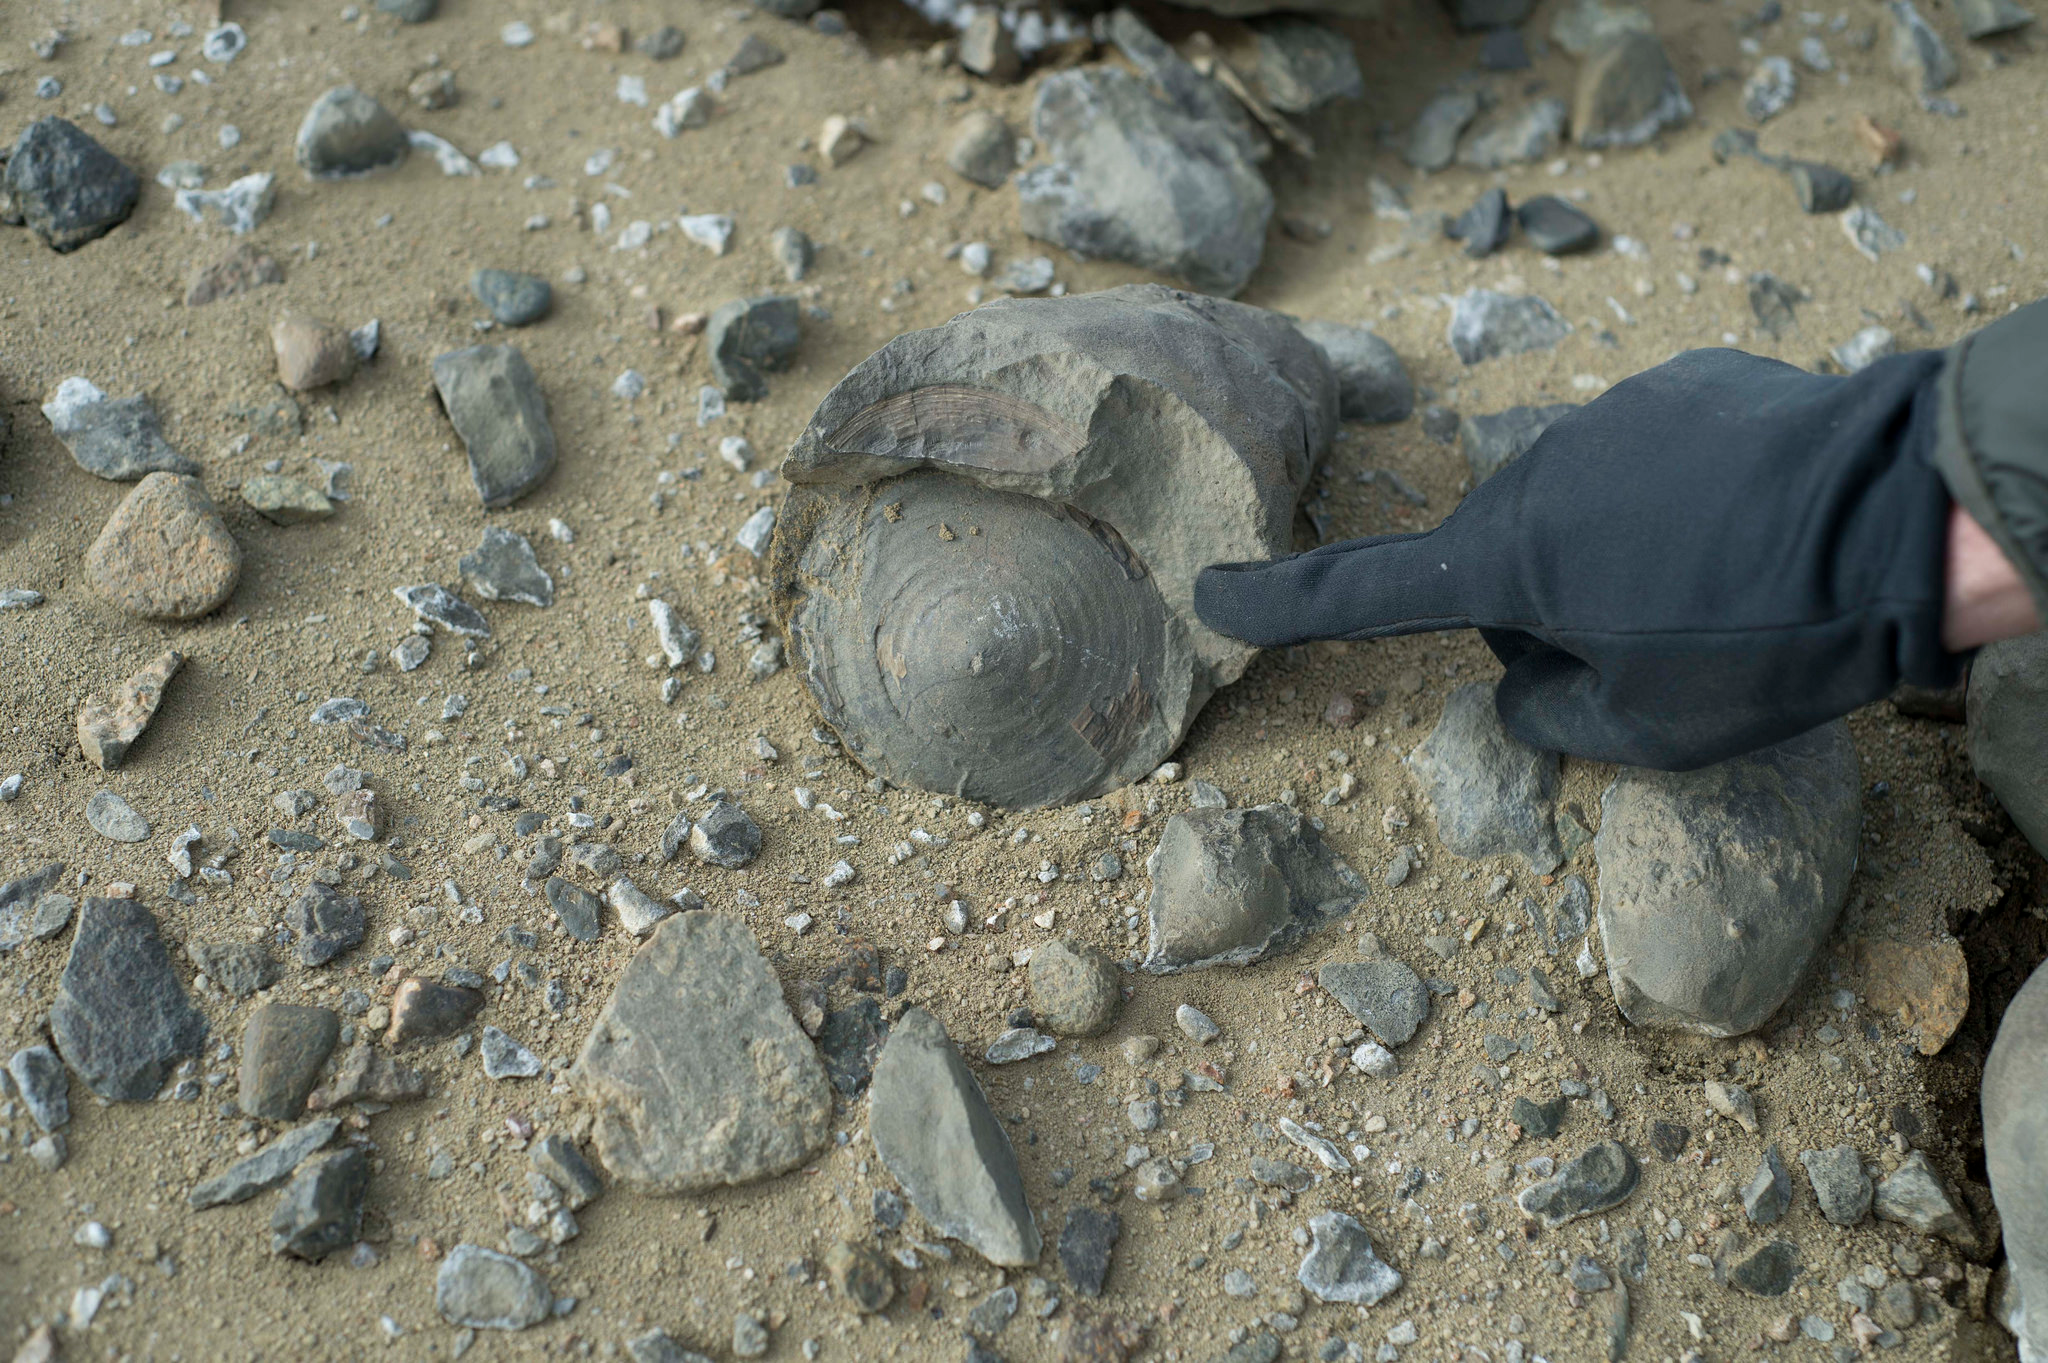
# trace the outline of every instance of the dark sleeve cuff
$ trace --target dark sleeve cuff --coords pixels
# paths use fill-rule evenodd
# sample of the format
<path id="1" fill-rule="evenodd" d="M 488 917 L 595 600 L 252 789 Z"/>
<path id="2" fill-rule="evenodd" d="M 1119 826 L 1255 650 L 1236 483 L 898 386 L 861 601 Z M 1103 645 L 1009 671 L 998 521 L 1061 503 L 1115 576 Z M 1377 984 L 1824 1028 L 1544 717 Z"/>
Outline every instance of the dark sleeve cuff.
<path id="1" fill-rule="evenodd" d="M 1942 374 L 1934 459 L 1952 496 L 1986 531 L 2012 561 L 2029 590 L 2040 618 L 2048 623 L 2048 301 L 2038 301 L 2016 311 L 1958 343 L 1949 351 Z"/>

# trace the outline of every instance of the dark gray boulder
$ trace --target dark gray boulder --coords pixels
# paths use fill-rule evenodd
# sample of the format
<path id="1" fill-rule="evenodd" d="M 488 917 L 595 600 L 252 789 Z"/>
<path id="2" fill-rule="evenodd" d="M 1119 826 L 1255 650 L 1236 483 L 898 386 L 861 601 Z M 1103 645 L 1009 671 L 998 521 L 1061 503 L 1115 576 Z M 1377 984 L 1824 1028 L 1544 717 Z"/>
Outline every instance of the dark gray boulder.
<path id="1" fill-rule="evenodd" d="M 1322 350 L 1339 382 L 1340 417 L 1348 421 L 1387 423 L 1403 421 L 1414 411 L 1414 386 L 1401 359 L 1390 344 L 1367 328 L 1323 321 L 1304 321 L 1297 325 L 1302 334 Z"/>
<path id="2" fill-rule="evenodd" d="M 1989 644 L 1978 652 L 1970 668 L 1966 706 L 1969 754 L 1977 777 L 1989 788 L 2033 847 L 2048 856 L 2048 774 L 2048 634 L 2037 633 Z"/>
<path id="3" fill-rule="evenodd" d="M 1982 1094 L 1985 1157 L 1992 1194 L 2002 1226 L 2010 1281 L 2008 1310 L 2002 1320 L 2036 1357 L 2048 1357 L 2048 969 L 2037 969 L 2007 1007 L 1983 1075 Z"/>
<path id="4" fill-rule="evenodd" d="M 406 129 L 376 100 L 351 86 L 340 86 L 322 93 L 309 109 L 296 135 L 295 159 L 312 177 L 327 179 L 355 176 L 400 163 L 411 150 Z"/>
<path id="5" fill-rule="evenodd" d="M 31 123 L 19 136 L 6 162 L 5 189 L 26 225 L 51 248 L 67 253 L 110 231 L 128 218 L 139 198 L 142 183 L 136 173 L 77 126 L 60 117 L 48 116 Z"/>

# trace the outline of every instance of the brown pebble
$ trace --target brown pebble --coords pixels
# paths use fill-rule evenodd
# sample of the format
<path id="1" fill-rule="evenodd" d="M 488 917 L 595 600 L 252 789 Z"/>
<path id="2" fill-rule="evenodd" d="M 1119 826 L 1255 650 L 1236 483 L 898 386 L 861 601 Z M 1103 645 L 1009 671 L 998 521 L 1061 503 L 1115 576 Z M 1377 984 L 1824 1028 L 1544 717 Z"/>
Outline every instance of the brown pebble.
<path id="1" fill-rule="evenodd" d="M 89 697 L 81 707 L 77 719 L 77 734 L 81 748 L 88 760 L 104 771 L 119 767 L 134 742 L 149 725 L 161 701 L 162 691 L 184 662 L 182 654 L 169 649 L 121 684 L 109 702 L 98 696 Z"/>
<path id="2" fill-rule="evenodd" d="M 1323 713 L 1323 722 L 1337 729 L 1347 729 L 1355 726 L 1359 718 L 1357 704 L 1351 696 L 1343 692 L 1336 692 L 1331 695 Z"/>
<path id="3" fill-rule="evenodd" d="M 271 334 L 280 380 L 287 389 L 304 391 L 344 381 L 353 374 L 356 363 L 355 351 L 346 330 L 302 313 L 285 313 L 274 322 Z"/>
<path id="4" fill-rule="evenodd" d="M 623 51 L 626 39 L 625 31 L 617 24 L 605 21 L 592 21 L 586 26 L 582 39 L 582 46 L 587 51 L 618 54 Z"/>
<path id="5" fill-rule="evenodd" d="M 414 977 L 401 981 L 390 1003 L 392 1022 L 386 1036 L 386 1043 L 395 1048 L 414 1040 L 428 1040 L 451 1036 L 462 1030 L 483 1006 L 485 996 L 478 990 Z"/>
<path id="6" fill-rule="evenodd" d="M 86 561 L 89 580 L 104 597 L 132 614 L 153 619 L 186 620 L 201 617 L 229 600 L 239 579 L 242 553 L 198 479 L 160 472 L 147 475 L 119 506 L 89 550 Z"/>
<path id="7" fill-rule="evenodd" d="M 1857 115 L 1853 125 L 1856 134 L 1877 165 L 1895 164 L 1903 152 L 1903 139 L 1898 132 L 1878 122 L 1866 113 Z"/>
<path id="8" fill-rule="evenodd" d="M 284 271 L 273 258 L 252 244 L 244 242 L 236 245 L 224 256 L 195 270 L 191 277 L 185 301 L 186 307 L 198 307 L 241 294 L 264 285 L 284 283 Z"/>

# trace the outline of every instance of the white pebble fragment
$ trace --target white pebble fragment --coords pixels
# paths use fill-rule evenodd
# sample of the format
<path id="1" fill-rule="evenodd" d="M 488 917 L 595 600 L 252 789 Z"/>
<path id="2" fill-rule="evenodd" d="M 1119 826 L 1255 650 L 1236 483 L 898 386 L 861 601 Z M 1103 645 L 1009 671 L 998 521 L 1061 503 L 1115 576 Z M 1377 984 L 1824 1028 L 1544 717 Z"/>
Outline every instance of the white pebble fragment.
<path id="1" fill-rule="evenodd" d="M 1185 1036 L 1204 1046 L 1221 1035 L 1221 1029 L 1207 1014 L 1190 1004 L 1181 1004 L 1175 1014 L 1176 1023 Z"/>
<path id="2" fill-rule="evenodd" d="M 629 401 L 639 398 L 645 391 L 646 381 L 643 375 L 636 369 L 627 369 L 616 378 L 611 386 L 611 391 L 614 396 Z"/>
<path id="3" fill-rule="evenodd" d="M 727 214 L 707 214 L 685 215 L 678 219 L 678 226 L 687 238 L 707 248 L 716 256 L 724 256 L 729 249 L 734 229 L 734 219 Z"/>
<path id="4" fill-rule="evenodd" d="M 854 867 L 843 859 L 835 863 L 822 882 L 826 888 L 837 888 L 850 884 L 856 879 L 857 873 Z"/>
<path id="5" fill-rule="evenodd" d="M 761 508 L 751 515 L 735 534 L 735 542 L 758 558 L 764 556 L 773 534 L 776 521 L 775 509 L 770 506 Z"/>
<path id="6" fill-rule="evenodd" d="M 506 46 L 518 49 L 522 49 L 532 44 L 536 38 L 532 26 L 524 21 L 512 21 L 501 28 L 501 40 Z"/>
<path id="7" fill-rule="evenodd" d="M 246 32 L 239 23 L 228 22 L 207 33 L 202 42 L 202 55 L 208 60 L 217 64 L 229 64 L 246 49 L 249 40 Z"/>
<path id="8" fill-rule="evenodd" d="M 511 142 L 502 140 L 484 149 L 476 159 L 479 165 L 487 168 L 509 170 L 517 167 L 521 162 L 521 158 Z"/>
<path id="9" fill-rule="evenodd" d="M 644 76 L 622 74 L 617 78 L 616 95 L 620 102 L 646 108 L 649 102 Z"/>

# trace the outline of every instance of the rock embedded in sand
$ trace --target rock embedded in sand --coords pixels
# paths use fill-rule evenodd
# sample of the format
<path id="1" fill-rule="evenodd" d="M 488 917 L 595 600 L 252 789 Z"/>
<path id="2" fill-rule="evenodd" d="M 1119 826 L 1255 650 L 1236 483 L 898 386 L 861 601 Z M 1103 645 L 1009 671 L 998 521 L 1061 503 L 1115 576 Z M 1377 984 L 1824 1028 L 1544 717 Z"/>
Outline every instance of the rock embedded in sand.
<path id="1" fill-rule="evenodd" d="M 1414 410 L 1414 385 L 1393 346 L 1367 328 L 1320 321 L 1306 321 L 1299 324 L 1300 332 L 1322 350 L 1339 382 L 1340 414 L 1343 420 L 1389 423 L 1404 421 Z"/>
<path id="2" fill-rule="evenodd" d="M 1057 1255 L 1069 1281 L 1080 1295 L 1093 1299 L 1101 1297 L 1110 1270 L 1114 1248 L 1121 1235 L 1122 1223 L 1117 1213 L 1083 1205 L 1069 1211 L 1057 1243 Z"/>
<path id="3" fill-rule="evenodd" d="M 1388 1047 L 1400 1046 L 1411 1039 L 1429 1013 L 1428 991 L 1418 976 L 1406 965 L 1387 956 L 1374 956 L 1360 962 L 1329 962 L 1320 968 L 1317 983 Z"/>
<path id="4" fill-rule="evenodd" d="M 1351 912 L 1367 895 L 1367 885 L 1296 811 L 1281 804 L 1248 809 L 1190 810 L 1171 819 L 1146 867 L 1153 884 L 1147 907 L 1151 933 L 1143 969 L 1156 975 L 1220 965 L 1242 965 L 1261 960 Z"/>
<path id="5" fill-rule="evenodd" d="M 539 564 L 530 542 L 523 536 L 499 526 L 486 526 L 477 548 L 458 560 L 458 569 L 479 595 L 488 600 L 509 600 L 544 608 L 551 606 L 554 600 L 554 581 Z"/>
<path id="6" fill-rule="evenodd" d="M 275 205 L 275 176 L 267 171 L 242 176 L 220 190 L 178 189 L 174 201 L 178 209 L 196 222 L 216 224 L 227 228 L 236 235 L 245 235 L 253 231 L 268 218 Z"/>
<path id="7" fill-rule="evenodd" d="M 1565 403 L 1540 406 L 1517 406 L 1498 413 L 1463 417 L 1458 426 L 1463 452 L 1475 483 L 1483 481 L 1529 450 L 1555 421 L 1577 408 L 1578 404 Z"/>
<path id="8" fill-rule="evenodd" d="M 800 308 L 795 297 L 768 295 L 728 302 L 714 311 L 706 326 L 706 348 L 711 360 L 713 375 L 728 401 L 757 401 L 768 396 L 768 385 L 762 374 L 787 370 L 801 341 Z"/>
<path id="9" fill-rule="evenodd" d="M 1412 128 L 1402 154 L 1407 163 L 1418 170 L 1437 171 L 1448 167 L 1454 159 L 1459 138 L 1479 112 L 1480 102 L 1476 91 L 1459 91 L 1438 96 L 1425 106 Z"/>
<path id="10" fill-rule="evenodd" d="M 1761 1026 L 1791 993 L 1832 930 L 1848 892 L 1859 844 L 1861 800 L 1857 755 L 1845 724 L 1836 721 L 1767 749 L 1686 774 L 1623 769 L 1602 797 L 1602 824 L 1593 844 L 1599 871 L 1598 921 L 1616 1003 L 1630 1022 L 1723 1037 L 1740 1035 Z"/>
<path id="11" fill-rule="evenodd" d="M 315 100 L 302 122 L 295 139 L 295 159 L 314 178 L 332 179 L 363 174 L 401 162 L 411 149 L 406 130 L 378 101 L 348 85 L 329 89 Z"/>
<path id="12" fill-rule="evenodd" d="M 48 1018 L 57 1051 L 95 1094 L 106 1101 L 146 1101 L 154 1097 L 180 1059 L 198 1054 L 207 1037 L 207 1021 L 189 1001 L 172 965 L 154 916 L 134 899 L 86 899 Z"/>
<path id="13" fill-rule="evenodd" d="M 517 1259 L 475 1244 L 464 1243 L 456 1245 L 441 1262 L 435 1277 L 435 1308 L 449 1324 L 476 1329 L 519 1330 L 539 1323 L 549 1317 L 554 1300 L 545 1278 Z"/>
<path id="14" fill-rule="evenodd" d="M 1534 295 L 1513 296 L 1486 289 L 1471 289 L 1455 301 L 1447 341 L 1464 364 L 1473 365 L 1489 359 L 1555 348 L 1573 330 L 1549 302 Z"/>
<path id="15" fill-rule="evenodd" d="M 280 475 L 260 475 L 242 482 L 238 491 L 243 502 L 273 524 L 290 526 L 328 518 L 334 513 L 334 504 L 319 490 L 298 479 Z"/>
<path id="16" fill-rule="evenodd" d="M 2048 765 L 2048 634 L 2037 633 L 1989 644 L 1978 652 L 1969 671 L 1967 698 L 1968 749 L 1976 777 L 1986 785 L 2036 851 L 2048 855 Z"/>
<path id="17" fill-rule="evenodd" d="M 155 472 L 198 475 L 199 465 L 174 450 L 163 438 L 160 422 L 152 403 L 140 395 L 114 400 L 82 376 L 65 379 L 42 411 L 78 466 L 86 472 L 114 481 L 133 482 Z"/>
<path id="18" fill-rule="evenodd" d="M 277 964 L 262 945 L 247 943 L 188 944 L 187 951 L 199 971 L 235 999 L 246 998 L 274 983 L 277 977 Z"/>
<path id="19" fill-rule="evenodd" d="M 1960 72 L 1955 56 L 1944 40 L 1921 15 L 1911 0 L 1888 0 L 1891 25 L 1890 57 L 1893 68 L 1904 77 L 1915 95 L 1934 96 L 1954 83 Z"/>
<path id="20" fill-rule="evenodd" d="M 1592 218 L 1565 200 L 1554 195 L 1539 195 L 1522 203 L 1516 211 L 1517 222 L 1530 244 L 1546 254 L 1555 257 L 1585 252 L 1598 245 L 1600 240 L 1600 228 Z"/>
<path id="21" fill-rule="evenodd" d="M 1802 1257 L 1798 1246 L 1786 1241 L 1768 1241 L 1747 1249 L 1735 1251 L 1731 1258 L 1716 1264 L 1717 1275 L 1728 1284 L 1749 1295 L 1770 1298 L 1780 1297 L 1787 1293 L 1803 1270 Z"/>
<path id="22" fill-rule="evenodd" d="M 871 1246 L 841 1239 L 825 1252 L 822 1265 L 833 1288 L 862 1314 L 870 1314 L 884 1310 L 895 1297 L 895 1285 L 887 1261 Z"/>
<path id="23" fill-rule="evenodd" d="M 287 312 L 273 321 L 271 336 L 280 382 L 292 391 L 305 391 L 346 381 L 355 371 L 357 356 L 347 330 L 303 313 Z"/>
<path id="24" fill-rule="evenodd" d="M 571 1074 L 571 1082 L 595 1110 L 594 1139 L 600 1159 L 615 1178 L 661 1192 L 694 1192 L 746 1183 L 795 1168 L 819 1149 L 829 1135 L 832 1093 L 817 1055 L 790 1015 L 779 984 L 743 922 L 723 915 L 690 912 L 665 919 L 627 963 Z"/>
<path id="25" fill-rule="evenodd" d="M 1550 96 L 1509 111 L 1471 128 L 1459 145 L 1457 159 L 1460 164 L 1486 170 L 1497 170 L 1520 164 L 1538 163 L 1554 157 L 1563 145 L 1569 117 L 1566 101 Z"/>
<path id="26" fill-rule="evenodd" d="M 484 508 L 504 507 L 540 484 L 556 466 L 557 444 L 538 382 L 522 354 L 512 346 L 480 346 L 439 354 L 432 362 L 434 381 L 442 406 L 467 450 L 471 478 Z"/>
<path id="27" fill-rule="evenodd" d="M 976 109 L 964 116 L 956 126 L 946 157 L 948 166 L 965 179 L 990 189 L 1002 188 L 1016 164 L 1016 136 L 1000 115 L 986 109 Z"/>
<path id="28" fill-rule="evenodd" d="M 692 854 L 704 863 L 734 870 L 744 868 L 757 856 L 762 844 L 762 833 L 757 823 L 737 803 L 719 799 L 691 828 L 687 842 Z"/>
<path id="29" fill-rule="evenodd" d="M 391 1022 L 384 1041 L 396 1050 L 410 1042 L 436 1040 L 458 1034 L 480 1012 L 486 1000 L 480 989 L 410 976 L 400 982 L 391 999 Z"/>
<path id="30" fill-rule="evenodd" d="M 493 268 L 480 268 L 473 272 L 470 283 L 471 291 L 501 326 L 525 326 L 541 320 L 549 311 L 552 301 L 552 290 L 547 280 L 538 276 Z"/>
<path id="31" fill-rule="evenodd" d="M 486 1025 L 482 1031 L 478 1046 L 485 1078 L 496 1080 L 539 1077 L 545 1068 L 543 1060 L 527 1047 L 497 1027 Z"/>
<path id="32" fill-rule="evenodd" d="M 307 1161 L 281 1193 L 271 1219 L 272 1251 L 315 1262 L 357 1240 L 370 1173 L 369 1155 L 361 1147 L 352 1147 Z"/>
<path id="33" fill-rule="evenodd" d="M 1789 1174 L 1776 1143 L 1765 1147 L 1759 1168 L 1742 1190 L 1741 1197 L 1746 1217 L 1750 1223 L 1757 1225 L 1773 1224 L 1783 1217 L 1790 1206 L 1792 1187 Z"/>
<path id="34" fill-rule="evenodd" d="M 1570 121 L 1578 145 L 1588 149 L 1642 145 L 1667 128 L 1684 124 L 1694 112 L 1661 41 L 1652 32 L 1628 32 L 1617 35 L 1581 62 Z"/>
<path id="35" fill-rule="evenodd" d="M 561 1133 L 550 1133 L 534 1143 L 529 1158 L 535 1170 L 553 1182 L 561 1192 L 564 1204 L 572 1211 L 580 1210 L 602 1194 L 603 1185 L 577 1145 Z"/>
<path id="36" fill-rule="evenodd" d="M 244 1115 L 274 1121 L 292 1121 L 302 1115 L 319 1073 L 339 1037 L 340 1017 L 329 1009 L 272 1002 L 252 1012 L 242 1034 L 239 1105 Z"/>
<path id="37" fill-rule="evenodd" d="M 1061 1036 L 1096 1036 L 1106 1031 L 1114 1021 L 1121 999 L 1121 982 L 1115 964 L 1093 948 L 1071 940 L 1060 940 L 1034 948 L 1029 965 L 1029 989 L 1033 1012 L 1048 1031 Z"/>
<path id="38" fill-rule="evenodd" d="M 868 1112 L 870 1136 L 883 1164 L 938 1234 L 965 1242 L 997 1266 L 1020 1267 L 1036 1263 L 1043 1248 L 1009 1138 L 940 1022 L 925 1010 L 912 1008 L 894 1025 L 875 1067 Z"/>
<path id="39" fill-rule="evenodd" d="M 1834 1225 L 1853 1228 L 1870 1213 L 1874 1192 L 1859 1151 L 1854 1146 L 1840 1145 L 1829 1148 L 1803 1151 L 1799 1158 L 1807 1173 L 1818 1203 L 1825 1218 Z"/>
<path id="40" fill-rule="evenodd" d="M 1922 1151 L 1913 1149 L 1895 1171 L 1876 1185 L 1872 1206 L 1877 1218 L 1949 1240 L 1967 1254 L 1978 1250 L 1981 1240 L 1967 1205 L 1956 1197 Z"/>
<path id="41" fill-rule="evenodd" d="M 358 1042 L 337 1066 L 330 1082 L 310 1093 L 305 1103 L 308 1110 L 318 1112 L 356 1102 L 393 1103 L 415 1100 L 424 1096 L 427 1088 L 426 1076 L 421 1072 L 399 1064 L 387 1054 L 365 1042 Z"/>
<path id="42" fill-rule="evenodd" d="M 240 1203 L 285 1180 L 304 1159 L 327 1144 L 341 1128 L 341 1118 L 327 1117 L 311 1120 L 278 1136 L 263 1148 L 231 1165 L 228 1169 L 196 1185 L 188 1196 L 189 1205 L 195 1210 Z"/>
<path id="43" fill-rule="evenodd" d="M 188 621 L 205 615 L 229 600 L 239 579 L 243 553 L 197 479 L 155 471 L 145 476 L 117 509 L 86 554 L 87 577 L 102 596 L 132 614 L 148 619 Z"/>
<path id="44" fill-rule="evenodd" d="M 36 1045 L 20 1049 L 9 1058 L 6 1068 L 32 1119 L 45 1132 L 55 1131 L 69 1123 L 68 1073 L 61 1059 L 47 1046 Z"/>
<path id="45" fill-rule="evenodd" d="M 1460 687 L 1447 698 L 1437 727 L 1406 761 L 1422 782 L 1434 808 L 1439 839 L 1450 852 L 1470 859 L 1517 854 L 1536 875 L 1549 875 L 1563 860 L 1554 824 L 1559 756 L 1530 746 L 1508 732 L 1498 716 L 1492 684 L 1472 683 Z"/>
<path id="46" fill-rule="evenodd" d="M 138 843 L 146 840 L 150 832 L 149 821 L 113 791 L 101 790 L 89 798 L 84 811 L 87 822 L 96 832 L 113 841 L 127 843 Z"/>
<path id="47" fill-rule="evenodd" d="M 310 966 L 323 965 L 361 942 L 365 929 L 365 914 L 360 897 L 341 895 L 330 887 L 316 881 L 303 886 L 289 902 L 285 916 L 293 935 L 293 950 L 303 965 Z"/>
<path id="48" fill-rule="evenodd" d="M 118 768 L 135 742 L 150 724 L 161 701 L 163 690 L 185 661 L 182 654 L 169 649 L 117 687 L 110 700 L 92 695 L 80 708 L 76 723 L 77 737 L 85 757 L 102 771 Z"/>
<path id="49" fill-rule="evenodd" d="M 5 164 L 4 188 L 15 212 L 51 249 L 69 253 L 126 221 L 139 199 L 142 184 L 135 172 L 73 123 L 51 115 L 31 123 L 19 136 Z"/>
<path id="50" fill-rule="evenodd" d="M 1309 1225 L 1314 1240 L 1296 1275 L 1300 1283 L 1320 1301 L 1352 1304 L 1363 1308 L 1375 1306 L 1402 1286 L 1402 1274 L 1378 1258 L 1367 1230 L 1352 1217 L 1340 1212 L 1324 1212 L 1311 1217 Z"/>
<path id="51" fill-rule="evenodd" d="M 1636 1159 L 1626 1147 L 1612 1140 L 1597 1144 L 1550 1176 L 1519 1193 L 1517 1203 L 1523 1213 L 1553 1230 L 1569 1222 L 1619 1205 L 1635 1191 L 1639 1180 L 1639 1169 Z"/>

